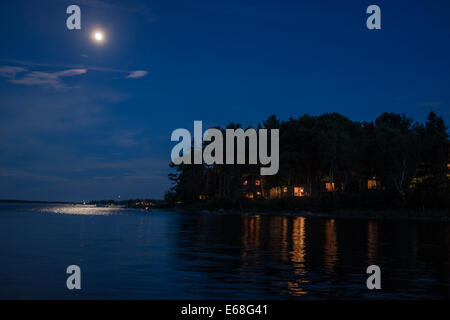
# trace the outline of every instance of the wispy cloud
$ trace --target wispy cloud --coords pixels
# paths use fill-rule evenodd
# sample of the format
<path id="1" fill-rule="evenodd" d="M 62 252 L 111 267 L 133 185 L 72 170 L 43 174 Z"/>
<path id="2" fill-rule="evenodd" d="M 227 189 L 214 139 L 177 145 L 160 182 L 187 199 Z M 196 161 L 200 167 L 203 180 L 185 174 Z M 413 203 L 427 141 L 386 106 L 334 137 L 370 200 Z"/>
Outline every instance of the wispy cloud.
<path id="1" fill-rule="evenodd" d="M 24 68 L 11 66 L 5 66 L 0 68 L 0 76 L 4 77 L 9 82 L 20 85 L 29 85 L 27 86 L 38 85 L 49 86 L 55 88 L 61 88 L 65 86 L 60 78 L 64 77 L 70 77 L 84 74 L 88 71 L 85 69 L 70 69 L 57 72 L 48 72 L 36 71 L 28 72 L 28 70 Z M 23 76 L 19 78 L 17 77 L 19 74 L 23 74 Z"/>
<path id="2" fill-rule="evenodd" d="M 127 74 L 131 71 L 121 69 L 104 67 L 92 66 L 87 65 L 83 64 L 64 64 L 46 63 L 31 61 L 12 59 L 4 59 L 0 58 L 0 61 L 10 64 L 16 64 L 24 66 L 44 67 L 54 69 L 83 69 L 102 72 L 123 73 Z"/>
<path id="3" fill-rule="evenodd" d="M 18 64 L 24 67 L 8 66 L 0 67 L 0 76 L 11 79 L 21 72 L 26 72 L 29 70 L 25 67 L 33 68 L 34 67 L 40 67 L 54 69 L 70 69 L 81 70 L 90 71 L 112 73 L 117 73 L 126 74 L 125 78 L 129 79 L 133 79 L 142 78 L 148 75 L 149 72 L 145 70 L 128 70 L 113 68 L 105 67 L 93 66 L 82 64 L 75 65 L 71 64 L 59 64 L 45 63 L 12 59 L 1 59 L 0 57 L 0 61 L 10 64 Z M 59 72 L 53 72 L 53 74 L 57 74 Z M 44 73 L 50 73 L 49 71 Z"/>
<path id="4" fill-rule="evenodd" d="M 19 67 L 11 66 L 2 66 L 4 67 L 0 67 L 0 76 L 1 76 L 8 79 L 13 79 L 19 73 L 28 71 L 27 70 L 27 69 Z"/>
<path id="5" fill-rule="evenodd" d="M 141 70 L 137 70 L 129 73 L 126 78 L 128 79 L 132 78 L 132 79 L 136 78 L 140 78 L 145 77 L 148 73 L 148 71 Z"/>

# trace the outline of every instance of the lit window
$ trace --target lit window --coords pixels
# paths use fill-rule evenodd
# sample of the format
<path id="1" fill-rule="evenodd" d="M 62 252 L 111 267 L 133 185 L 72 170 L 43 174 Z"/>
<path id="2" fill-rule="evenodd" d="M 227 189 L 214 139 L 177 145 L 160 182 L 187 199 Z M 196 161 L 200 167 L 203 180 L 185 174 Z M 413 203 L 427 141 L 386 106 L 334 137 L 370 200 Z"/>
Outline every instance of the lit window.
<path id="1" fill-rule="evenodd" d="M 335 185 L 334 183 L 326 182 L 326 189 L 329 193 L 330 192 L 335 190 Z"/>
<path id="2" fill-rule="evenodd" d="M 376 181 L 377 180 L 368 180 L 367 185 L 368 185 L 368 189 L 375 189 L 377 184 Z"/>
<path id="3" fill-rule="evenodd" d="M 294 196 L 296 197 L 300 197 L 304 196 L 304 189 L 301 187 L 294 187 Z"/>
<path id="4" fill-rule="evenodd" d="M 283 187 L 283 192 L 286 193 L 287 193 L 287 189 L 289 189 L 287 187 Z"/>
<path id="5" fill-rule="evenodd" d="M 256 186 L 260 186 L 261 182 L 260 180 L 256 180 L 255 183 Z"/>

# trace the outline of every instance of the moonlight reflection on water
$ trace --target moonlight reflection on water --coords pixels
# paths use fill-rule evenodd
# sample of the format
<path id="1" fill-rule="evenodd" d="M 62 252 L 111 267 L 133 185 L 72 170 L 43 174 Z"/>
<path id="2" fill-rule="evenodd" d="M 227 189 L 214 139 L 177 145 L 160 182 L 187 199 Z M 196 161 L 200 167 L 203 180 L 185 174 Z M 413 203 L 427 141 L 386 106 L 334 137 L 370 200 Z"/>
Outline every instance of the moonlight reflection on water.
<path id="1" fill-rule="evenodd" d="M 92 215 L 101 216 L 122 214 L 126 212 L 126 208 L 114 207 L 97 207 L 94 205 L 63 205 L 59 206 L 51 206 L 45 207 L 38 209 L 39 212 L 46 213 L 50 213 L 70 215 Z"/>
<path id="2" fill-rule="evenodd" d="M 294 299 L 302 298 L 313 299 L 442 299 L 450 296 L 450 223 L 441 221 L 338 219 L 285 216 L 190 213 L 139 210 L 116 207 L 100 207 L 76 205 L 0 204 L 0 298 L 63 299 L 79 298 L 84 299 Z M 66 267 L 77 264 L 81 269 L 83 289 L 76 293 L 66 290 Z M 366 269 L 371 263 L 381 267 L 382 290 L 368 290 Z"/>

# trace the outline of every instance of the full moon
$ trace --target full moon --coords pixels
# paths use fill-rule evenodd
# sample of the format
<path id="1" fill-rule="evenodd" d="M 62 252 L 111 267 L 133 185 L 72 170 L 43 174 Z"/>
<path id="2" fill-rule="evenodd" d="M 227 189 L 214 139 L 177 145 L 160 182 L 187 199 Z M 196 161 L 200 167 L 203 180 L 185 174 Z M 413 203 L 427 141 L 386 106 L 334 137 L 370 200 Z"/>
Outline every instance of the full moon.
<path id="1" fill-rule="evenodd" d="M 95 30 L 92 34 L 92 38 L 96 43 L 100 43 L 104 42 L 105 37 L 103 32 L 100 30 Z"/>

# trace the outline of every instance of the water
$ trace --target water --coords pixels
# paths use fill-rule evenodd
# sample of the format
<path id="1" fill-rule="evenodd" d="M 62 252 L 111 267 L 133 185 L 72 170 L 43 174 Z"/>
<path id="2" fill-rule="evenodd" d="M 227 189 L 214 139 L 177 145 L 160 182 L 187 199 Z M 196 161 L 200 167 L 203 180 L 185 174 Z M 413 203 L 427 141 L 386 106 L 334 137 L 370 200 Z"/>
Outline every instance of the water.
<path id="1" fill-rule="evenodd" d="M 361 219 L 335 219 L 248 215 L 194 214 L 156 211 L 150 212 L 119 208 L 100 208 L 86 206 L 19 204 L 0 204 L 0 299 L 28 298 L 33 299 L 253 299 L 325 299 L 329 298 L 352 299 L 450 299 L 450 222 L 426 221 L 381 221 Z M 380 265 L 382 274 L 382 290 L 367 290 L 365 269 L 372 264 Z M 66 287 L 66 267 L 73 264 L 81 266 L 82 290 L 69 291 Z"/>

